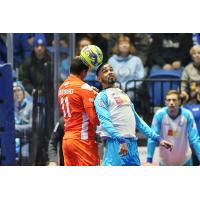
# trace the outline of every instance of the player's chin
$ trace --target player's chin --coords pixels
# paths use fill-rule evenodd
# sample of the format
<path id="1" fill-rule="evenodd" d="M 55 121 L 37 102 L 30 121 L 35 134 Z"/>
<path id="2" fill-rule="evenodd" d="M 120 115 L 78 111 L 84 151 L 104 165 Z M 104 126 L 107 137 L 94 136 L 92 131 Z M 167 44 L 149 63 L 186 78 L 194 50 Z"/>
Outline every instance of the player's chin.
<path id="1" fill-rule="evenodd" d="M 114 84 L 116 81 L 115 77 L 110 77 L 108 80 L 108 81 L 110 84 Z"/>

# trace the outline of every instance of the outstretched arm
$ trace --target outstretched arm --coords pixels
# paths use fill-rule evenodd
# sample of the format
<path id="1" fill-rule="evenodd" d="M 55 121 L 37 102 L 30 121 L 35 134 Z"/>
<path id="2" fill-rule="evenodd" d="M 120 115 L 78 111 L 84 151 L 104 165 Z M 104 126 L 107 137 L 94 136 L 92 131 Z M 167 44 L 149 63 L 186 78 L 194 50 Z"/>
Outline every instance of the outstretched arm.
<path id="1" fill-rule="evenodd" d="M 135 117 L 136 123 L 136 125 L 137 129 L 147 137 L 152 139 L 154 141 L 159 143 L 161 140 L 161 138 L 159 134 L 156 134 L 159 132 L 156 132 L 147 125 L 145 121 L 144 123 L 144 120 L 140 117 L 139 116 L 136 112 L 132 103 L 131 107 Z"/>

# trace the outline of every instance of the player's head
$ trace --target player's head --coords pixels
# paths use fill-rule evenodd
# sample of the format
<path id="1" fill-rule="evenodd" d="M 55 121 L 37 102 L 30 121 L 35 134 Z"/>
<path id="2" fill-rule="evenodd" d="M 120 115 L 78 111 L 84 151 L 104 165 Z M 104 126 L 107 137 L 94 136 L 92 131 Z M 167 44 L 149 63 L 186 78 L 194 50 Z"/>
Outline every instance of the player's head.
<path id="1" fill-rule="evenodd" d="M 81 76 L 79 77 L 83 80 L 87 74 L 87 72 L 89 68 L 89 67 L 84 64 L 83 63 L 81 60 L 80 56 L 75 56 L 77 57 L 73 58 L 70 66 L 70 73 L 74 75 Z"/>
<path id="2" fill-rule="evenodd" d="M 180 104 L 181 106 L 181 102 L 180 93 L 178 91 L 174 90 L 169 90 L 166 95 L 165 100 L 166 105 L 170 111 L 175 111 L 179 110 Z"/>
<path id="3" fill-rule="evenodd" d="M 97 78 L 98 80 L 101 84 L 103 88 L 106 88 L 113 85 L 116 81 L 116 76 L 112 67 L 113 66 L 111 66 L 108 64 L 103 64 L 99 66 L 96 72 Z"/>

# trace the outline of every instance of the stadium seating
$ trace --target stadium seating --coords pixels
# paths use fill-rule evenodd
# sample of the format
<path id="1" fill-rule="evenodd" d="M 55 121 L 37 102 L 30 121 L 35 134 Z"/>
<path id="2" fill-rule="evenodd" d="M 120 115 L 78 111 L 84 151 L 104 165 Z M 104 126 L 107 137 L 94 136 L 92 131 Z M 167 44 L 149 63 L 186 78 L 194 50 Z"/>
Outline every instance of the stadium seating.
<path id="1" fill-rule="evenodd" d="M 173 89 L 178 89 L 181 81 L 181 77 L 182 71 L 176 70 L 158 70 L 158 71 L 151 73 L 149 77 L 150 81 L 149 80 L 148 86 L 149 94 L 151 99 L 151 103 L 155 106 L 163 106 L 164 104 L 164 98 L 168 90 Z"/>

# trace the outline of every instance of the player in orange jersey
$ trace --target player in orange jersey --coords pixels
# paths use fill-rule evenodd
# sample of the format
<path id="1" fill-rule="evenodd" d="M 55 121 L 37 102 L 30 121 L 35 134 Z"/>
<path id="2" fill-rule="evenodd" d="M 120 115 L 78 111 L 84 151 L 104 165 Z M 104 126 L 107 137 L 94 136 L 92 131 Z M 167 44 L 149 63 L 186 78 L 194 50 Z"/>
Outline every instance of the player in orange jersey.
<path id="1" fill-rule="evenodd" d="M 87 84 L 83 81 L 88 71 L 88 67 L 82 63 L 80 57 L 75 57 L 71 63 L 70 70 L 70 74 L 68 78 L 62 84 L 59 89 L 58 96 L 59 105 L 64 117 L 65 125 L 65 133 L 63 139 L 63 146 L 62 144 L 64 159 L 64 164 L 67 166 L 92 166 L 99 165 L 99 159 L 98 148 L 97 144 L 95 140 L 95 130 L 98 123 L 98 118 L 97 118 L 94 106 L 94 101 L 95 95 L 92 88 Z"/>

